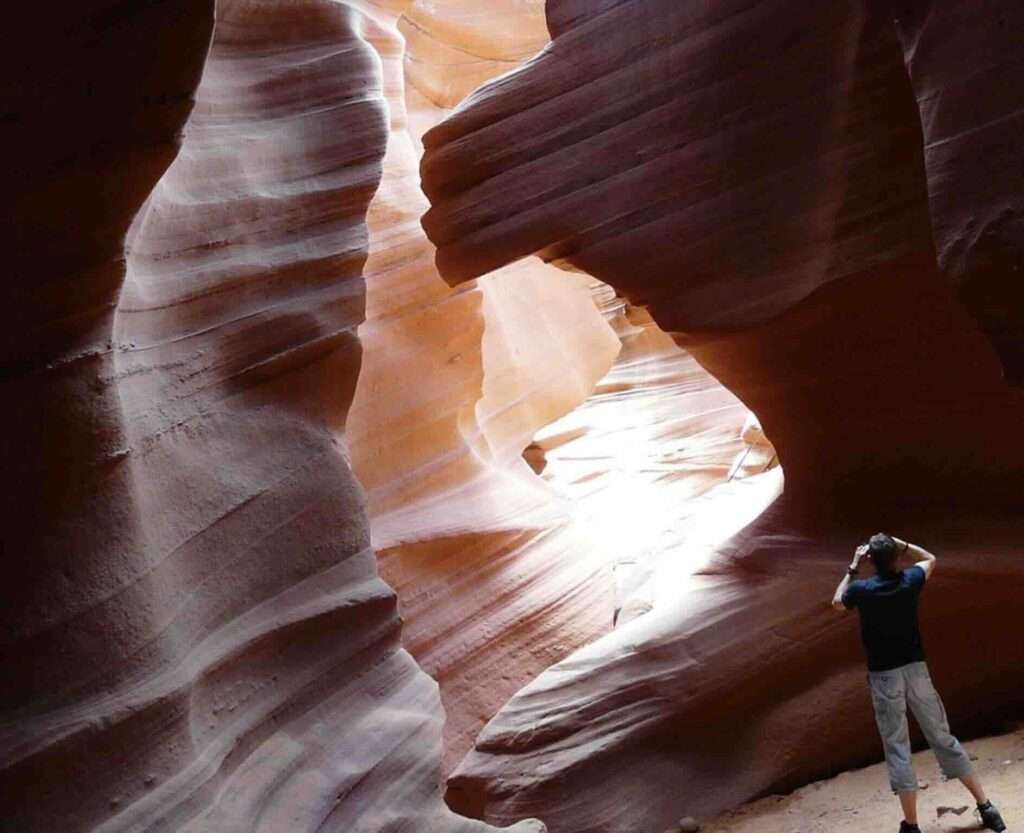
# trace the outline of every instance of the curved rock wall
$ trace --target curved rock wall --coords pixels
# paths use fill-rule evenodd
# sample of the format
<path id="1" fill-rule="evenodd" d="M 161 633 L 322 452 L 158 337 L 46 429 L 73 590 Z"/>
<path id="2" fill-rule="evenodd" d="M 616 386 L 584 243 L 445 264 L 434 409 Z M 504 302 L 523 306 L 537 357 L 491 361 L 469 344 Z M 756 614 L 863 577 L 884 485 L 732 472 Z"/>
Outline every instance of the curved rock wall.
<path id="1" fill-rule="evenodd" d="M 907 67 L 917 99 L 923 130 L 931 217 L 940 269 L 996 348 L 1008 379 L 1019 386 L 1024 380 L 1024 178 L 1020 149 L 1024 144 L 1024 99 L 1020 92 L 1021 60 L 1020 33 L 1024 27 L 1024 8 L 1018 3 L 994 0 L 973 7 L 924 0 L 892 4 Z"/>
<path id="2" fill-rule="evenodd" d="M 539 428 L 581 403 L 618 354 L 619 342 L 593 305 L 587 279 L 562 273 L 533 261 L 492 275 L 456 293 L 446 285 L 434 267 L 434 249 L 419 227 L 419 218 L 428 207 L 418 179 L 420 134 L 479 81 L 515 65 L 545 39 L 542 9 L 535 4 L 507 1 L 488 11 L 510 26 L 499 26 L 469 3 L 407 3 L 401 8 L 378 8 L 373 42 L 383 61 L 391 115 L 391 136 L 382 185 L 369 210 L 370 252 L 366 268 L 368 320 L 359 331 L 367 352 L 350 424 L 354 467 L 369 496 L 375 545 L 383 547 L 462 533 L 542 527 L 564 518 L 564 511 L 551 510 L 552 494 L 538 484 L 519 456 Z"/>
<path id="3" fill-rule="evenodd" d="M 352 6 L 319 0 L 220 0 L 211 50 L 212 5 L 88 8 L 67 23 L 66 63 L 42 100 L 20 99 L 25 157 L 55 182 L 25 179 L 18 228 L 25 254 L 25 284 L 9 285 L 9 313 L 22 299 L 26 337 L 4 354 L 6 393 L 21 404 L 5 433 L 5 454 L 24 493 L 6 522 L 5 548 L 20 555 L 4 598 L 4 678 L 0 762 L 1 828 L 13 831 L 373 831 L 412 829 L 487 831 L 446 811 L 438 790 L 443 715 L 436 686 L 402 649 L 395 595 L 378 577 L 361 490 L 349 469 L 344 430 L 362 354 L 356 330 L 364 315 L 365 212 L 380 178 L 387 127 L 379 61 L 362 35 L 375 24 Z M 111 96 L 83 104 L 67 86 L 80 61 L 83 73 L 100 66 L 106 87 L 83 81 L 81 95 Z M 89 145 L 71 152 L 60 109 L 82 114 Z M 27 142 L 41 123 L 31 104 L 55 127 L 35 149 Z M 178 157 L 161 178 L 193 100 Z M 65 235 L 57 208 L 73 208 Z"/>
<path id="4" fill-rule="evenodd" d="M 824 284 L 860 271 L 866 263 L 884 262 L 930 247 L 927 212 L 912 198 L 923 188 L 919 125 L 892 25 L 868 14 L 857 1 L 825 4 L 786 0 L 755 4 L 740 0 L 705 6 L 635 1 L 603 6 L 549 3 L 559 37 L 522 72 L 482 89 L 425 138 L 424 187 L 433 204 L 423 224 L 439 247 L 438 266 L 451 280 L 464 280 L 517 257 L 537 252 L 547 259 L 565 261 L 611 284 L 635 304 L 648 306 L 661 327 L 673 331 L 749 325 L 779 313 Z"/>
<path id="5" fill-rule="evenodd" d="M 477 830 L 487 825 L 454 817 L 439 800 L 444 699 L 446 760 L 453 805 L 501 824 L 536 814 L 557 830 L 653 830 L 686 812 L 702 815 L 876 757 L 853 624 L 825 607 L 848 548 L 880 525 L 937 549 L 944 564 L 924 614 L 932 667 L 956 724 L 973 731 L 1021 702 L 1023 655 L 1005 615 L 1020 594 L 1021 398 L 1004 381 L 1019 379 L 1019 38 L 1020 11 L 998 0 L 978 14 L 912 0 L 893 11 L 859 2 L 563 0 L 478 3 L 465 0 L 220 0 L 170 4 L 81 3 L 52 26 L 52 10 L 24 8 L 3 91 L 9 213 L 3 337 L 4 462 L 13 490 L 4 508 L 5 551 L 12 554 L 3 602 L 0 767 L 2 830 Z M 786 495 L 767 444 L 748 452 L 739 434 L 748 412 L 704 367 L 759 413 L 787 468 Z M 596 276 L 653 314 L 621 304 L 604 285 L 524 257 L 532 255 Z M 982 652 L 966 686 L 954 660 Z"/>
<path id="6" fill-rule="evenodd" d="M 476 84 L 515 65 L 547 41 L 542 6 L 504 1 L 482 14 L 474 3 L 373 4 L 376 28 L 368 37 L 382 59 L 392 125 L 382 181 L 368 213 L 367 320 L 358 330 L 365 354 L 348 428 L 353 467 L 368 495 L 373 543 L 379 549 L 382 575 L 398 592 L 405 623 L 403 643 L 439 683 L 447 714 L 445 768 L 451 770 L 470 747 L 480 728 L 514 692 L 555 661 L 609 629 L 612 621 L 611 583 L 589 537 L 572 522 L 570 504 L 535 476 L 521 456 L 537 429 L 581 404 L 618 354 L 620 342 L 594 305 L 588 279 L 563 273 L 535 261 L 489 275 L 457 292 L 448 287 L 434 267 L 434 250 L 418 223 L 428 204 L 419 187 L 420 135 Z"/>
<path id="7" fill-rule="evenodd" d="M 439 246 L 438 263 L 454 283 L 532 251 L 588 271 L 650 309 L 654 317 L 761 416 L 789 471 L 788 488 L 812 494 L 872 480 L 885 471 L 885 488 L 899 496 L 914 482 L 936 495 L 963 496 L 963 476 L 982 484 L 988 500 L 1015 500 L 1016 469 L 999 449 L 1020 398 L 1006 390 L 992 355 L 938 276 L 929 209 L 948 180 L 935 167 L 936 143 L 928 143 L 930 176 L 925 173 L 924 135 L 893 19 L 858 2 L 819 5 L 787 0 L 753 6 L 740 0 L 707 9 L 637 0 L 607 6 L 549 3 L 557 38 L 535 62 L 481 89 L 425 138 L 424 186 L 433 203 L 424 225 Z M 807 314 L 788 319 L 801 338 L 782 338 L 765 325 L 814 295 L 845 300 L 859 292 L 865 297 L 856 316 L 839 303 L 819 302 L 833 318 L 813 322 Z M 953 390 L 985 405 L 990 431 L 968 430 L 974 418 L 951 399 Z M 889 420 L 878 400 L 896 387 L 911 406 Z M 938 476 L 925 477 L 938 446 L 953 462 Z M 835 375 L 846 362 L 860 384 L 838 384 Z M 864 423 L 884 421 L 891 434 L 863 431 Z M 775 378 L 790 386 L 790 396 L 776 396 Z M 1002 186 L 974 186 L 988 200 Z M 818 367 L 831 359 L 830 379 Z M 828 450 L 829 466 L 816 464 Z"/>
<path id="8" fill-rule="evenodd" d="M 611 629 L 625 596 L 647 574 L 631 569 L 657 550 L 685 551 L 677 537 L 669 543 L 690 499 L 724 478 L 738 452 L 745 409 L 640 312 L 638 325 L 627 320 L 623 306 L 605 286 L 529 259 L 452 291 L 434 267 L 435 251 L 418 222 L 429 206 L 419 187 L 421 137 L 479 82 L 519 65 L 547 42 L 542 3 L 509 0 L 488 6 L 452 0 L 441 3 L 409 2 L 372 5 L 378 27 L 369 36 L 383 61 L 392 128 L 382 185 L 369 209 L 368 316 L 359 333 L 366 352 L 348 429 L 355 471 L 368 491 L 373 541 L 380 550 L 382 574 L 398 590 L 405 626 L 404 644 L 439 683 L 447 711 L 445 768 L 455 768 L 484 724 L 510 696 L 547 667 Z M 650 529 L 609 509 L 626 492 L 652 516 L 665 510 Z M 522 458 L 526 447 L 548 449 L 551 465 L 539 479 Z M 639 613 L 650 604 L 644 593 L 630 609 Z"/>
<path id="9" fill-rule="evenodd" d="M 85 699 L 116 687 L 142 664 L 112 635 L 150 630 L 153 616 L 145 603 L 110 605 L 104 603 L 131 580 L 145 536 L 135 506 L 135 485 L 128 466 L 127 423 L 121 411 L 113 344 L 113 318 L 124 274 L 124 237 L 135 214 L 178 150 L 181 129 L 192 108 L 213 25 L 213 2 L 207 0 L 168 7 L 86 2 L 62 11 L 61 26 L 53 26 L 53 10 L 38 6 L 21 8 L 5 43 L 3 146 L 8 160 L 2 182 L 6 221 L 1 233 L 12 264 L 3 283 L 3 466 L 10 485 L 2 509 L 7 574 L 0 604 L 0 651 L 5 669 L 0 687 L 0 800 L 4 830 L 88 830 L 115 812 L 121 798 L 114 757 L 132 753 L 126 744 L 115 755 L 103 745 L 104 727 L 100 719 L 59 720 Z M 92 755 L 81 754 L 91 740 Z"/>
<path id="10" fill-rule="evenodd" d="M 455 284 L 531 252 L 589 272 L 651 311 L 654 319 L 760 416 L 786 470 L 786 495 L 721 550 L 700 576 L 667 590 L 667 602 L 555 666 L 515 696 L 489 724 L 449 783 L 453 806 L 494 821 L 529 813 L 564 831 L 658 829 L 683 814 L 705 816 L 754 796 L 878 758 L 853 617 L 839 619 L 827 604 L 851 548 L 880 526 L 919 541 L 942 558 L 942 576 L 929 590 L 924 626 L 932 667 L 955 725 L 968 733 L 1021 706 L 1023 655 L 1007 624 L 1010 600 L 1024 582 L 1019 549 L 1024 457 L 1013 439 L 1024 416 L 1024 401 L 1003 376 L 1016 341 L 1008 295 L 987 295 L 1011 324 L 992 323 L 976 305 L 961 306 L 942 274 L 957 277 L 943 242 L 951 214 L 1001 202 L 1005 177 L 1021 160 L 1011 136 L 1017 107 L 991 76 L 1021 57 L 996 29 L 1017 13 L 1001 3 L 960 30 L 950 9 L 898 24 L 879 4 L 798 2 L 687 4 L 656 0 L 548 1 L 553 44 L 521 70 L 482 87 L 425 138 L 424 186 L 434 205 L 425 219 L 444 276 Z M 957 202 L 948 177 L 976 174 L 983 159 L 994 167 Z M 1021 244 L 1010 220 L 993 235 L 1003 255 Z M 992 94 L 974 106 L 962 79 L 974 79 Z M 955 112 L 966 132 L 954 134 L 960 153 L 943 141 Z M 986 645 L 985 659 L 963 674 L 972 645 Z M 979 320 L 1000 347 L 1003 367 L 978 326 Z"/>

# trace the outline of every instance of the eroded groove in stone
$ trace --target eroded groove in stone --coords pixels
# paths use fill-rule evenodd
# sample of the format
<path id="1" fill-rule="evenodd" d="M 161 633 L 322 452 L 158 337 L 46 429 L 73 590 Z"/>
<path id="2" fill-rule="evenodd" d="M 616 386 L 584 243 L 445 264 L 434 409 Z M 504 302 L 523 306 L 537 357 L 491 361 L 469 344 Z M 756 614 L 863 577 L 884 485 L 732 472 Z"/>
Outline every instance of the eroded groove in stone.
<path id="1" fill-rule="evenodd" d="M 213 4 L 85 2 L 71 10 L 24 6 L 7 45 L 2 104 L 8 266 L 0 354 L 5 410 L 4 552 L 10 554 L 0 621 L 0 803 L 4 830 L 489 831 L 449 812 L 439 798 L 443 699 L 450 708 L 447 768 L 476 743 L 449 783 L 454 807 L 496 823 L 540 816 L 556 831 L 651 831 L 875 758 L 853 626 L 824 607 L 848 548 L 881 525 L 938 551 L 944 566 L 925 613 L 929 655 L 952 718 L 969 733 L 1022 702 L 1024 653 L 1006 618 L 1019 599 L 1022 480 L 1020 365 L 1020 13 L 1008 0 L 984 2 L 970 15 L 950 4 L 724 0 L 710 5 L 657 0 L 448 0 L 226 0 Z M 746 404 L 758 412 L 787 469 L 786 495 L 777 469 L 710 491 L 737 458 Z M 714 494 L 723 523 L 714 525 L 604 485 L 615 468 L 662 500 Z M 623 597 L 612 633 L 609 564 L 640 544 L 660 567 Z M 648 438 L 644 454 L 618 458 L 602 440 L 634 429 Z M 981 653 L 977 667 L 957 679 L 952 659 Z M 635 426 L 618 423 L 628 402 L 644 409 Z M 530 254 L 607 283 L 556 271 Z"/>
<path id="2" fill-rule="evenodd" d="M 93 114 L 115 140 L 137 143 L 112 159 L 99 190 L 87 145 L 80 180 L 54 175 L 67 206 L 25 184 L 23 242 L 41 252 L 26 317 L 31 335 L 5 356 L 12 394 L 27 397 L 19 431 L 30 432 L 27 451 L 11 458 L 27 497 L 6 527 L 22 556 L 3 606 L 5 680 L 0 759 L 5 828 L 21 831 L 377 831 L 421 826 L 444 831 L 487 831 L 486 825 L 456 817 L 445 808 L 438 788 L 443 714 L 435 684 L 402 649 L 395 595 L 378 577 L 362 495 L 347 462 L 344 429 L 362 355 L 356 329 L 364 317 L 365 211 L 380 179 L 387 127 L 379 63 L 361 34 L 370 22 L 349 5 L 318 0 L 275 2 L 222 1 L 207 59 L 212 20 L 210 4 L 149 5 L 145 11 L 86 9 L 69 27 L 65 81 L 80 49 L 118 82 Z M 46 150 L 66 154 L 75 136 L 45 136 L 35 158 L 48 175 Z M 60 238 L 57 211 L 74 205 L 74 232 Z M 59 86 L 42 110 L 80 103 Z M 144 198 L 127 240 L 127 273 L 120 299 L 122 238 Z M 177 157 L 160 180 L 193 100 L 195 104 Z M 112 49 L 104 65 L 88 47 L 96 39 Z"/>
<path id="3" fill-rule="evenodd" d="M 989 52 L 965 47 L 1000 19 L 986 16 L 945 39 L 945 14 L 932 14 L 930 55 L 908 58 L 914 29 L 873 4 L 797 2 L 690 4 L 644 0 L 591 3 L 548 2 L 553 42 L 535 61 L 477 91 L 425 138 L 424 186 L 433 204 L 424 226 L 438 247 L 438 268 L 453 285 L 531 253 L 590 272 L 639 305 L 761 418 L 786 470 L 786 495 L 729 543 L 694 582 L 668 589 L 669 602 L 560 662 L 513 698 L 493 720 L 449 783 L 453 806 L 494 822 L 532 813 L 558 831 L 661 829 L 683 814 L 706 816 L 765 791 L 787 788 L 877 757 L 853 621 L 837 619 L 826 603 L 849 550 L 879 527 L 920 541 L 944 558 L 946 583 L 935 584 L 926 613 L 929 655 L 953 720 L 966 731 L 979 731 L 985 718 L 1020 708 L 1021 648 L 999 623 L 1024 578 L 1018 549 L 1024 458 L 1016 443 L 1024 402 L 1007 384 L 992 348 L 940 273 L 945 175 L 976 168 L 938 165 L 932 140 L 941 125 L 919 120 L 938 104 L 925 91 L 953 88 L 928 62 L 963 80 L 986 70 Z M 992 645 L 982 681 L 954 676 L 955 662 L 978 644 Z M 992 200 L 1002 186 L 981 184 L 962 207 Z M 942 44 L 964 44 L 956 60 L 938 58 Z M 944 101 L 949 113 L 973 110 L 954 96 Z M 998 599 L 977 586 L 982 578 L 999 582 Z"/>
<path id="4" fill-rule="evenodd" d="M 403 3 L 375 8 L 376 28 L 367 35 L 382 59 L 392 127 L 382 183 L 368 214 L 367 321 L 359 329 L 365 357 L 348 428 L 355 472 L 368 492 L 373 541 L 381 551 L 382 573 L 399 594 L 405 624 L 404 643 L 439 684 L 447 712 L 445 766 L 450 771 L 470 747 L 479 729 L 510 695 L 549 665 L 612 626 L 611 583 L 590 538 L 572 524 L 568 502 L 536 477 L 520 455 L 540 427 L 572 410 L 585 399 L 619 352 L 619 340 L 592 302 L 589 280 L 533 261 L 488 276 L 456 293 L 436 273 L 434 250 L 418 223 L 428 204 L 419 187 L 420 135 L 476 84 L 515 65 L 547 41 L 541 6 L 509 1 L 482 8 L 470 2 Z"/>
<path id="5" fill-rule="evenodd" d="M 1024 178 L 1020 149 L 1024 144 L 1024 97 L 1019 90 L 1024 69 L 1019 33 L 1024 29 L 1024 7 L 1012 0 L 993 0 L 973 9 L 925 0 L 891 4 L 918 104 L 923 128 L 931 216 L 940 269 L 996 348 L 1008 380 L 1019 385 L 1024 382 Z"/>
<path id="6" fill-rule="evenodd" d="M 383 59 L 392 126 L 384 179 L 369 211 L 368 319 L 359 332 L 366 350 L 349 429 L 355 471 L 368 490 L 374 543 L 381 548 L 382 574 L 398 590 L 406 626 L 403 642 L 439 683 L 447 709 L 446 768 L 455 768 L 484 724 L 512 694 L 552 664 L 611 629 L 615 620 L 614 579 L 619 564 L 648 557 L 655 538 L 664 546 L 691 498 L 725 477 L 739 450 L 746 409 L 637 310 L 634 324 L 609 288 L 529 259 L 453 292 L 433 265 L 435 251 L 417 222 L 428 206 L 419 184 L 420 135 L 481 81 L 521 63 L 547 42 L 542 4 L 517 0 L 487 5 L 460 2 L 377 4 L 371 41 Z M 632 526 L 607 509 L 615 489 L 668 510 L 648 535 L 629 536 Z M 560 473 L 539 480 L 521 456 L 540 431 L 552 456 L 566 462 Z M 614 433 L 634 427 L 632 456 L 614 446 Z M 636 477 L 630 489 L 623 471 L 630 467 Z M 656 505 L 660 477 L 669 485 Z M 592 460 L 574 467 L 574 454 Z"/>

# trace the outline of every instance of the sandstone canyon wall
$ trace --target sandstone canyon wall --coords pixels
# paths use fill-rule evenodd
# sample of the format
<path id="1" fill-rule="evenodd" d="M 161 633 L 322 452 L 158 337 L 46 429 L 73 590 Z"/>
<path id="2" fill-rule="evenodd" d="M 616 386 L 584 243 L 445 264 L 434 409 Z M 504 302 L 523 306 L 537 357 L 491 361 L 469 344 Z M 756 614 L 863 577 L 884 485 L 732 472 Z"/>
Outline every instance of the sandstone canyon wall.
<path id="1" fill-rule="evenodd" d="M 50 10 L 25 9 L 26 28 L 5 53 L 4 112 L 10 270 L 3 315 L 4 460 L 13 488 L 2 519 L 10 572 L 3 599 L 0 830 L 481 831 L 536 815 L 556 831 L 651 831 L 877 757 L 853 626 L 825 606 L 848 548 L 881 525 L 940 552 L 943 580 L 930 589 L 925 622 L 935 675 L 956 723 L 972 731 L 1021 706 L 1023 649 L 1007 636 L 1024 579 L 1018 560 L 1024 460 L 1018 447 L 1020 326 L 1021 11 L 1001 0 L 972 16 L 945 4 L 727 0 L 710 5 L 651 0 L 350 0 L 193 0 L 177 4 L 83 3 L 53 26 Z M 449 803 L 484 822 L 457 817 L 440 801 L 440 771 L 451 771 Z M 952 660 L 976 656 L 969 678 Z M 757 412 L 779 453 L 751 423 Z"/>
<path id="2" fill-rule="evenodd" d="M 684 813 L 705 815 L 765 792 L 878 758 L 853 618 L 838 618 L 826 604 L 852 547 L 881 526 L 923 543 L 943 558 L 943 578 L 931 587 L 923 621 L 933 670 L 955 725 L 971 732 L 1022 706 L 1022 648 L 1013 634 L 1013 600 L 1024 583 L 1019 551 L 1024 455 L 1014 438 L 1024 417 L 1024 398 L 1014 386 L 1021 240 L 1018 218 L 1020 44 L 1003 31 L 1019 18 L 1016 4 L 996 2 L 976 14 L 937 4 L 812 3 L 795 0 L 685 4 L 654 0 L 548 0 L 552 45 L 521 69 L 484 86 L 424 137 L 423 183 L 433 206 L 424 221 L 443 275 L 454 285 L 529 254 L 591 273 L 640 306 L 759 415 L 786 471 L 786 495 L 724 547 L 700 575 L 665 591 L 670 601 L 564 660 L 516 695 L 491 722 L 449 783 L 453 806 L 492 821 L 537 814 L 555 830 L 654 830 Z"/>
<path id="3" fill-rule="evenodd" d="M 365 212 L 380 178 L 388 125 L 379 60 L 363 34 L 375 24 L 354 6 L 319 0 L 223 0 L 214 4 L 82 4 L 61 23 L 53 61 L 32 52 L 29 31 L 4 84 L 13 155 L 22 167 L 4 194 L 12 200 L 15 270 L 6 286 L 4 466 L 16 485 L 4 510 L 4 550 L 9 560 L 3 605 L 3 721 L 0 736 L 0 828 L 5 831 L 282 830 L 487 830 L 445 810 L 439 791 L 442 713 L 436 686 L 402 649 L 395 593 L 377 577 L 363 494 L 347 463 L 345 422 L 362 356 L 356 330 L 364 315 Z"/>
<path id="4" fill-rule="evenodd" d="M 399 3 L 372 5 L 376 28 L 368 38 L 381 57 L 391 126 L 382 182 L 368 213 L 367 317 L 358 334 L 366 352 L 348 426 L 353 468 L 367 492 L 373 542 L 379 552 L 382 574 L 400 595 L 405 645 L 439 683 L 447 714 L 445 767 L 450 770 L 472 745 L 477 732 L 511 694 L 567 652 L 606 631 L 611 623 L 610 585 L 602 580 L 602 562 L 569 526 L 568 506 L 533 474 L 520 454 L 540 426 L 581 402 L 617 354 L 620 344 L 593 304 L 587 281 L 536 262 L 489 276 L 457 292 L 448 287 L 434 268 L 434 250 L 418 223 L 428 205 L 419 187 L 420 135 L 477 84 L 535 52 L 547 39 L 542 7 L 515 2 L 496 4 L 492 21 L 470 3 Z"/>
<path id="5" fill-rule="evenodd" d="M 449 712 L 446 768 L 453 768 L 500 705 L 540 671 L 613 627 L 613 570 L 670 533 L 680 542 L 673 511 L 643 537 L 607 510 L 615 494 L 675 484 L 664 504 L 703 493 L 727 477 L 747 411 L 638 310 L 628 311 L 603 284 L 532 261 L 503 269 L 455 292 L 442 282 L 418 219 L 428 206 L 417 183 L 421 136 L 474 86 L 530 58 L 548 39 L 542 4 L 516 1 L 482 12 L 466 2 L 225 2 L 142 9 L 91 3 L 63 22 L 58 61 L 43 61 L 26 46 L 14 52 L 6 93 L 13 154 L 26 162 L 6 183 L 14 207 L 4 367 L 10 425 L 3 453 L 19 489 L 5 508 L 5 551 L 19 554 L 4 602 L 3 830 L 300 830 L 485 829 L 446 812 L 437 792 L 443 716 L 436 687 L 401 649 L 399 638 L 437 679 Z M 348 451 L 365 486 L 384 577 L 400 590 L 407 627 L 401 636 L 395 594 L 378 579 L 362 493 L 347 466 Z M 521 456 L 530 444 L 549 457 L 543 480 Z M 644 454 L 632 453 L 620 432 L 645 437 Z M 635 593 L 631 617 L 652 607 L 648 595 Z"/>
<path id="6" fill-rule="evenodd" d="M 451 770 L 471 747 L 480 728 L 512 694 L 550 665 L 610 630 L 628 595 L 633 612 L 649 608 L 650 553 L 680 548 L 687 501 L 725 479 L 743 444 L 739 435 L 747 410 L 639 312 L 628 313 L 606 286 L 529 258 L 454 290 L 446 285 L 434 266 L 435 251 L 418 222 L 429 206 L 418 183 L 422 132 L 436 124 L 477 84 L 522 64 L 548 41 L 543 4 L 518 0 L 489 4 L 452 1 L 370 4 L 377 27 L 368 37 L 382 58 L 392 125 L 382 184 L 370 206 L 366 322 L 359 330 L 365 352 L 348 431 L 355 473 L 367 489 L 373 537 L 385 579 L 398 590 L 405 622 L 404 643 L 439 684 L 447 713 L 445 768 Z M 657 522 L 648 529 L 614 503 L 626 493 Z M 551 455 L 542 479 L 522 459 L 526 446 Z M 745 468 L 765 465 L 755 454 Z"/>
<path id="7" fill-rule="evenodd" d="M 995 346 L 1008 380 L 1019 385 L 1024 381 L 1024 326 L 1021 319 L 1024 302 L 1024 265 L 1020 244 L 1024 234 L 1024 172 L 1020 150 L 1024 140 L 1024 101 L 1018 86 L 1021 59 L 1020 34 L 1024 25 L 1024 6 L 998 1 L 969 6 L 924 0 L 893 5 L 897 29 L 919 108 L 923 133 L 931 218 L 939 268 Z"/>

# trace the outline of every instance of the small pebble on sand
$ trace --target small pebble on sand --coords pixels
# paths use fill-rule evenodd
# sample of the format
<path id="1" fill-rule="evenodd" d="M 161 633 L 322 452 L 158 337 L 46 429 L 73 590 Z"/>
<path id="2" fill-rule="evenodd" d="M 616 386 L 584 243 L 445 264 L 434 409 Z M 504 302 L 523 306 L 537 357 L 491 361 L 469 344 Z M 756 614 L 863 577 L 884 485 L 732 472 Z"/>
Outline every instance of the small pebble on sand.
<path id="1" fill-rule="evenodd" d="M 691 817 L 684 817 L 679 820 L 678 826 L 681 833 L 699 833 L 701 826 L 696 820 Z"/>

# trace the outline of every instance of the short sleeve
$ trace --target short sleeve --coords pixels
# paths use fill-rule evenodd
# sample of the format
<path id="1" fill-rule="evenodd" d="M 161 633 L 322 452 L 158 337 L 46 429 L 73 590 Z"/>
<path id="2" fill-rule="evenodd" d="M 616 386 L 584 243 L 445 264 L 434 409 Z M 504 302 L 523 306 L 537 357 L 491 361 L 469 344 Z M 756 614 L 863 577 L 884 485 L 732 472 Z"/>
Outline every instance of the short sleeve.
<path id="1" fill-rule="evenodd" d="M 844 606 L 848 609 L 853 609 L 857 607 L 859 598 L 862 588 L 860 582 L 854 581 L 849 584 L 844 592 L 841 600 Z"/>
<path id="2" fill-rule="evenodd" d="M 910 587 L 920 590 L 924 586 L 926 579 L 926 575 L 923 568 L 915 564 L 905 570 L 905 574 L 907 578 L 907 582 Z"/>

